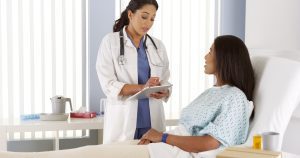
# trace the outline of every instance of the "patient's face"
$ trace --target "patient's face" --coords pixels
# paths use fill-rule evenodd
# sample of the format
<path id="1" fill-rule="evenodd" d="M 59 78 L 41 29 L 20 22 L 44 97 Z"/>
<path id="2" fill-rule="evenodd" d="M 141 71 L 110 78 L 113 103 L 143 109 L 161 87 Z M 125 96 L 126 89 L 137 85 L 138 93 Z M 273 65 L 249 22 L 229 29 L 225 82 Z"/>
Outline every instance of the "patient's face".
<path id="1" fill-rule="evenodd" d="M 213 44 L 210 49 L 208 53 L 205 56 L 205 73 L 208 74 L 215 74 L 216 72 L 216 60 L 215 53 L 214 44 Z"/>

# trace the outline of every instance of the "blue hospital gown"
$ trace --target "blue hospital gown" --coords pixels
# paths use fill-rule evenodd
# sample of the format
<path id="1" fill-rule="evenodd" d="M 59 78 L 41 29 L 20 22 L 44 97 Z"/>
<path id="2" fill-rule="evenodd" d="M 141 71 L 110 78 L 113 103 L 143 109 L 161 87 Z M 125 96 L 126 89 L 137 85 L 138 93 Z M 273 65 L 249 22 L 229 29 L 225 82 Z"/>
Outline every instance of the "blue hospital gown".
<path id="1" fill-rule="evenodd" d="M 221 146 L 231 146 L 241 144 L 245 142 L 248 134 L 249 122 L 248 114 L 249 108 L 249 102 L 246 97 L 244 93 L 239 89 L 235 87 L 227 85 L 220 87 L 213 87 L 209 89 L 204 92 L 193 101 L 186 107 L 182 111 L 180 118 L 180 124 L 182 124 L 191 135 L 196 136 L 209 135 L 213 137 L 218 140 L 221 144 Z"/>

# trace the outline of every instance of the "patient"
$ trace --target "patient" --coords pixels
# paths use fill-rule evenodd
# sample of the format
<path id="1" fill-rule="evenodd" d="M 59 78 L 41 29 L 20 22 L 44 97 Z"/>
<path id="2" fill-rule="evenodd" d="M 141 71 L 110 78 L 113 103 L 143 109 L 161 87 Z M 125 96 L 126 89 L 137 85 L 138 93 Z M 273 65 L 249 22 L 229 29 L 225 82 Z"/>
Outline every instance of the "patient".
<path id="1" fill-rule="evenodd" d="M 225 35 L 216 38 L 205 58 L 205 73 L 214 75 L 216 79 L 215 85 L 211 88 L 205 91 L 187 106 L 182 110 L 178 127 L 174 130 L 168 132 L 169 134 L 164 133 L 151 129 L 146 133 L 138 143 L 139 145 L 124 145 L 120 144 L 108 145 L 91 146 L 62 151 L 34 153 L 41 157 L 56 157 L 65 156 L 79 157 L 83 156 L 114 157 L 167 157 L 165 153 L 172 155 L 169 157 L 185 157 L 177 155 L 181 153 L 186 155 L 214 149 L 224 146 L 231 146 L 241 144 L 245 142 L 247 137 L 249 124 L 249 101 L 252 100 L 253 90 L 255 85 L 254 74 L 248 51 L 243 41 L 236 37 L 229 35 Z"/>
<path id="2" fill-rule="evenodd" d="M 255 85 L 254 74 L 248 51 L 244 43 L 239 38 L 229 35 L 217 37 L 214 42 L 205 58 L 205 73 L 214 75 L 216 79 L 215 86 L 205 91 L 198 97 L 182 110 L 180 118 L 179 127 L 171 133 L 186 133 L 187 136 L 183 136 L 171 134 L 164 134 L 153 129 L 144 134 L 139 144 L 147 144 L 151 142 L 160 142 L 162 141 L 170 145 L 175 146 L 185 151 L 195 153 L 215 149 L 221 146 L 231 146 L 241 144 L 245 142 L 247 138 L 249 123 L 249 101 L 252 100 L 254 87 Z M 159 148 L 151 147 L 156 150 Z"/>

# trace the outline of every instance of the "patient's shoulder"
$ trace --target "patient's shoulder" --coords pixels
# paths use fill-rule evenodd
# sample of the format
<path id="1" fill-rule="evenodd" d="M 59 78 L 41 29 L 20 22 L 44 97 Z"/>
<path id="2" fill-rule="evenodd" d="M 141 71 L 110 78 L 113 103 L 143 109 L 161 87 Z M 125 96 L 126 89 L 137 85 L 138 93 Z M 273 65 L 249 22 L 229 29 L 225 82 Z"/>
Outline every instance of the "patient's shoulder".
<path id="1" fill-rule="evenodd" d="M 245 94 L 242 90 L 237 87 L 233 86 L 228 86 L 225 90 L 224 88 L 224 93 L 227 94 L 228 97 L 231 97 L 239 99 L 247 100 L 247 98 Z"/>

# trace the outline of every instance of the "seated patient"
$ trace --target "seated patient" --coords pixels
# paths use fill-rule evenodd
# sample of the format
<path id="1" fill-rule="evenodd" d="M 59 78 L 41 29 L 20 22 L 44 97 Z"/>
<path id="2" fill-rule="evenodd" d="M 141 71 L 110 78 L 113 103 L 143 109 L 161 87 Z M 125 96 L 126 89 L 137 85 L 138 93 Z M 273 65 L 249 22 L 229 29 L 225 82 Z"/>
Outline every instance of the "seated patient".
<path id="1" fill-rule="evenodd" d="M 209 150 L 216 149 L 223 146 L 231 146 L 241 144 L 245 142 L 248 134 L 249 120 L 249 102 L 252 98 L 253 90 L 255 85 L 254 80 L 254 74 L 247 48 L 242 40 L 234 36 L 228 35 L 217 37 L 211 47 L 209 52 L 205 57 L 205 73 L 214 75 L 216 79 L 214 87 L 206 90 L 198 97 L 182 110 L 178 128 L 168 134 L 151 129 L 144 135 L 137 145 L 124 145 L 120 144 L 92 146 L 62 151 L 35 153 L 35 156 L 46 157 L 56 157 L 65 156 L 79 157 L 83 156 L 112 157 L 167 157 L 161 154 L 164 152 L 169 152 L 170 157 L 175 157 L 173 152 L 196 153 Z M 171 149 L 175 147 L 177 151 Z M 147 146 L 142 144 L 148 144 Z"/>
<path id="2" fill-rule="evenodd" d="M 246 47 L 242 40 L 234 36 L 228 35 L 217 37 L 214 42 L 205 58 L 205 73 L 214 75 L 216 79 L 214 87 L 206 90 L 198 97 L 182 110 L 179 123 L 182 129 L 186 131 L 188 136 L 183 136 L 171 134 L 164 134 L 153 129 L 151 129 L 145 134 L 143 136 L 139 144 L 147 144 L 150 142 L 163 142 L 181 149 L 188 152 L 200 152 L 215 149 L 221 146 L 231 146 L 241 144 L 245 142 L 248 134 L 249 120 L 249 100 L 252 100 L 252 97 L 255 84 L 254 78 L 254 74 L 247 48 Z"/>

